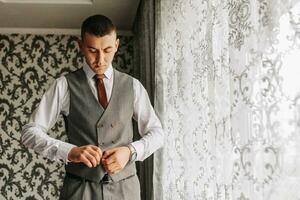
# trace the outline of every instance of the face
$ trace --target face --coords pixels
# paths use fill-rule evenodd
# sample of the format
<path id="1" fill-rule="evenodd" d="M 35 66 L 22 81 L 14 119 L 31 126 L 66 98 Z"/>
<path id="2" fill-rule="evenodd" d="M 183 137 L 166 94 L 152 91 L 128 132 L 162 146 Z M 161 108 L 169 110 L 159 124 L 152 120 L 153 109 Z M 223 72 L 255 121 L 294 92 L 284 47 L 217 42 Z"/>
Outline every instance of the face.
<path id="1" fill-rule="evenodd" d="M 85 33 L 83 40 L 79 40 L 79 46 L 81 50 L 84 55 L 86 62 L 89 66 L 96 74 L 101 75 L 99 74 L 104 74 L 107 69 L 111 63 L 118 48 L 119 44 L 119 39 L 116 38 L 116 34 L 113 30 L 113 32 L 107 35 L 100 37 L 89 33 Z"/>

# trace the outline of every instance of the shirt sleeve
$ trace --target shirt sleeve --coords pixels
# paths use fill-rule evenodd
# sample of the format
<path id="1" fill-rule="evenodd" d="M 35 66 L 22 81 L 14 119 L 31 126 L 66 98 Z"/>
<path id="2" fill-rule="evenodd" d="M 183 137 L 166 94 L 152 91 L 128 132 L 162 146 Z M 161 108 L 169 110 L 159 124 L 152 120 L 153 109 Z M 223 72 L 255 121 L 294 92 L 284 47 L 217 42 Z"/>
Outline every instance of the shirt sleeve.
<path id="1" fill-rule="evenodd" d="M 131 143 L 135 149 L 137 153 L 136 161 L 142 161 L 148 157 L 158 149 L 163 146 L 164 140 L 164 134 L 161 123 L 154 111 L 148 96 L 147 92 L 143 86 L 137 79 L 133 79 L 134 99 L 134 114 L 133 118 L 137 121 L 138 125 L 139 134 L 141 135 L 141 139 Z"/>
<path id="2" fill-rule="evenodd" d="M 69 104 L 70 100 L 67 82 L 65 77 L 60 77 L 54 81 L 54 82 L 42 97 L 39 105 L 32 114 L 27 124 L 23 126 L 22 131 L 22 135 L 21 140 L 23 144 L 27 147 L 32 149 L 39 154 L 43 156 L 52 160 L 60 160 L 67 163 L 67 158 L 69 152 L 75 145 L 52 138 L 47 133 L 54 125 L 58 119 L 61 112 L 62 113 L 68 115 L 69 109 Z"/>

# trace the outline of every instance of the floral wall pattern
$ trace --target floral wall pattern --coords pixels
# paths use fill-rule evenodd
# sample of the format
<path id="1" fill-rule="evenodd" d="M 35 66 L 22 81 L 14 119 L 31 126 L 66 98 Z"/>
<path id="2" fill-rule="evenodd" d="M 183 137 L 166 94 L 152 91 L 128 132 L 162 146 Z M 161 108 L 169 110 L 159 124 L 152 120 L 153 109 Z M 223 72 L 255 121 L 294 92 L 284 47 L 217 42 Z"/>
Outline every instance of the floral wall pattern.
<path id="1" fill-rule="evenodd" d="M 42 95 L 54 80 L 63 74 L 73 71 L 81 67 L 84 60 L 77 46 L 77 36 L 57 35 L 26 35 L 12 34 L 10 35 L 0 35 L 0 124 L 1 122 L 0 137 L 0 199 L 40 199 L 45 200 L 58 199 L 60 189 L 64 175 L 64 169 L 62 163 L 53 162 L 43 158 L 32 151 L 25 148 L 20 144 L 20 134 L 22 126 L 26 123 L 29 116 L 37 105 Z M 133 51 L 132 36 L 120 36 L 120 47 L 115 57 L 113 66 L 123 72 L 133 74 L 133 69 L 132 63 Z M 66 140 L 63 118 L 61 118 L 49 133 L 53 137 Z"/>

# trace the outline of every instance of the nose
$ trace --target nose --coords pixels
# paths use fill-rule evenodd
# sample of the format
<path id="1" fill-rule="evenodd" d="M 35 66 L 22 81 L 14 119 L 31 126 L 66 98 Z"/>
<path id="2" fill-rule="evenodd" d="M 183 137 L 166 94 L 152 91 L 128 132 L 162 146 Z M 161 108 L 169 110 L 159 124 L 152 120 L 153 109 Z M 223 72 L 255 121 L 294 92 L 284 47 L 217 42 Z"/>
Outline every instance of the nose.
<path id="1" fill-rule="evenodd" d="M 104 53 L 101 51 L 99 51 L 96 56 L 96 63 L 102 65 L 104 62 Z"/>

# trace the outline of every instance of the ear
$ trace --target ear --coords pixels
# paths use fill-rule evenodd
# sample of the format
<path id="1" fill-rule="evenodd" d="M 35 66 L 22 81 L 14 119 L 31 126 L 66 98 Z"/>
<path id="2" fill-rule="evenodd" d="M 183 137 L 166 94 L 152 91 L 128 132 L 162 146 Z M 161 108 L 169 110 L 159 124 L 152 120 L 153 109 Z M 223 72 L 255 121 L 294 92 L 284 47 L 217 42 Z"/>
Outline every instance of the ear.
<path id="1" fill-rule="evenodd" d="M 83 42 L 81 39 L 77 38 L 77 42 L 80 49 L 82 52 Z"/>
<path id="2" fill-rule="evenodd" d="M 118 50 L 119 44 L 119 38 L 117 38 L 115 44 L 116 52 Z"/>

